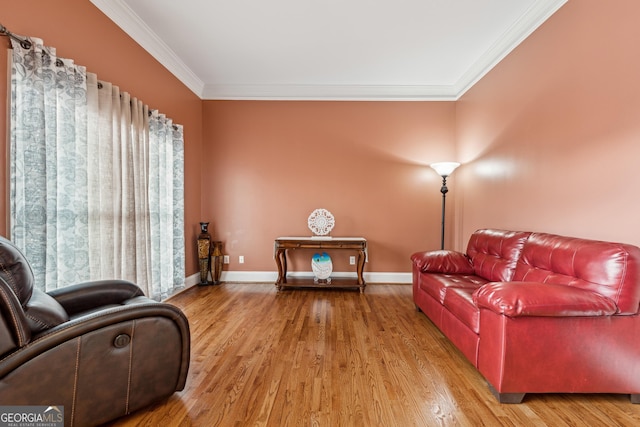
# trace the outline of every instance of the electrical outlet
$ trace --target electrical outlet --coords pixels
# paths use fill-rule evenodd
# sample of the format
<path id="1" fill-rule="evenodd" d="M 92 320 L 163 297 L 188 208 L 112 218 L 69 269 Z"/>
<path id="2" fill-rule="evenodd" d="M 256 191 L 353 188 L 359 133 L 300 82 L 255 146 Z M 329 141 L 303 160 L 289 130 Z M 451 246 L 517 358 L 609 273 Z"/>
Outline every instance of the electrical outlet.
<path id="1" fill-rule="evenodd" d="M 239 258 L 238 262 L 241 264 L 245 263 L 244 262 L 244 256 L 240 255 Z"/>
<path id="2" fill-rule="evenodd" d="M 354 256 L 350 256 L 349 261 L 350 265 L 355 265 L 356 263 L 356 257 Z"/>
<path id="3" fill-rule="evenodd" d="M 230 262 L 229 255 L 224 255 L 223 258 L 223 263 L 225 264 L 229 264 Z"/>

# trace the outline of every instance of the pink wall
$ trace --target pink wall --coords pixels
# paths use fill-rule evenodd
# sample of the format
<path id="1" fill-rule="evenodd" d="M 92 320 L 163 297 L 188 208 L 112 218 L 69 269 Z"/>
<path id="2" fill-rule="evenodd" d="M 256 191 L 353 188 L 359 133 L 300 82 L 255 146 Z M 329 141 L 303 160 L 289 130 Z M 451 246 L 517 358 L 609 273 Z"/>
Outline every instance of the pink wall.
<path id="1" fill-rule="evenodd" d="M 186 230 L 185 235 L 188 242 L 192 242 L 199 231 L 197 225 L 200 215 L 200 198 L 201 180 L 200 171 L 202 135 L 202 101 L 91 3 L 86 0 L 60 0 L 56 1 L 23 0 L 18 1 L 3 1 L 0 17 L 1 23 L 14 33 L 42 38 L 46 45 L 56 47 L 58 56 L 72 58 L 76 63 L 87 66 L 87 70 L 98 74 L 100 79 L 112 82 L 154 108 L 160 110 L 176 122 L 185 126 L 185 154 L 187 167 L 185 172 Z M 8 39 L 1 36 L 0 61 L 0 135 L 6 135 L 6 91 L 7 71 L 6 62 Z M 5 138 L 0 138 L 0 162 L 2 169 L 0 176 L 0 217 L 7 219 L 8 213 L 6 202 L 6 156 Z M 194 244 L 188 244 L 186 250 L 186 261 L 187 275 L 198 271 Z M 6 235 L 6 221 L 0 221 L 0 234 Z"/>
<path id="2" fill-rule="evenodd" d="M 640 28 L 635 22 L 640 13 L 640 3 L 634 0 L 569 2 L 457 102 L 305 102 L 201 101 L 87 0 L 62 0 L 55 2 L 25 0 L 2 8 L 2 23 L 16 33 L 41 37 L 64 57 L 70 57 L 185 125 L 186 149 L 187 275 L 197 272 L 193 244 L 200 220 L 210 221 L 215 237 L 223 240 L 231 261 L 230 270 L 273 271 L 272 240 L 279 235 L 309 234 L 305 219 L 314 208 L 324 207 L 336 215 L 335 235 L 363 235 L 369 239 L 371 256 L 366 272 L 409 272 L 408 256 L 414 251 L 439 247 L 440 180 L 425 164 L 456 158 L 465 164 L 451 177 L 448 212 L 452 214 L 449 246 L 463 248 L 472 230 L 483 227 L 545 231 L 640 244 L 640 231 L 636 219 L 640 204 L 634 189 L 640 178 L 636 160 L 640 157 L 640 56 L 635 54 Z M 0 182 L 0 216 L 7 217 L 4 167 Z M 6 104 L 0 101 L 0 134 L 6 134 Z M 0 81 L 6 81 L 6 68 L 0 65 Z M 4 166 L 6 147 L 0 147 L 0 161 Z M 0 100 L 6 99 L 6 87 L 0 86 Z M 340 258 L 336 270 L 349 270 Z M 244 255 L 247 263 L 238 265 L 237 256 Z M 1 51 L 0 62 L 5 63 L 6 52 Z M 307 257 L 300 268 L 309 269 Z M 6 232 L 4 223 L 0 223 L 0 234 Z"/>
<path id="3" fill-rule="evenodd" d="M 3 9 L 2 23 L 15 33 L 41 37 L 47 45 L 55 46 L 60 56 L 73 58 L 103 79 L 113 82 L 184 125 L 186 145 L 186 206 L 187 274 L 196 273 L 194 242 L 200 220 L 212 221 L 211 231 L 225 242 L 225 248 L 231 259 L 230 270 L 275 271 L 272 255 L 273 239 L 279 235 L 293 234 L 310 235 L 305 221 L 312 210 L 323 206 L 336 215 L 335 235 L 363 235 L 370 241 L 370 260 L 365 271 L 384 272 L 409 272 L 409 254 L 416 250 L 439 247 L 440 196 L 438 176 L 426 166 L 430 162 L 453 159 L 455 103 L 407 102 L 202 102 L 87 0 L 70 0 L 47 2 L 28 0 Z M 5 176 L 0 181 L 0 216 L 7 217 Z M 0 102 L 0 132 L 6 133 L 5 102 Z M 336 270 L 351 270 L 344 260 L 336 260 Z M 6 81 L 6 68 L 0 66 L 0 80 Z M 245 255 L 246 264 L 237 264 L 237 255 Z M 1 87 L 0 96 L 6 99 L 6 87 Z M 6 52 L 2 50 L 0 61 L 5 64 Z M 306 256 L 302 268 L 310 269 Z M 2 220 L 0 233 L 7 234 Z M 4 140 L 0 152 L 5 156 Z"/>
<path id="4" fill-rule="evenodd" d="M 461 248 L 475 229 L 485 227 L 555 232 L 567 235 L 625 242 L 640 245 L 640 201 L 637 188 L 640 178 L 640 57 L 638 53 L 640 2 L 633 0 L 602 1 L 598 0 L 570 1 L 457 102 L 456 134 L 459 159 L 465 164 L 459 169 L 457 198 L 456 245 Z"/>
<path id="5" fill-rule="evenodd" d="M 438 249 L 440 239 L 440 178 L 425 164 L 454 158 L 454 102 L 316 102 L 204 101 L 204 124 L 203 219 L 209 221 L 215 237 L 225 242 L 225 252 L 231 256 L 230 270 L 275 271 L 272 242 L 277 236 L 312 235 L 307 226 L 307 217 L 316 208 L 327 208 L 337 219 L 332 235 L 339 236 L 363 236 L 368 239 L 370 260 L 364 272 L 410 272 L 409 254 L 427 248 Z M 348 254 L 334 258 L 334 271 L 349 271 Z M 309 256 L 299 257 L 299 269 L 310 270 Z M 245 255 L 245 264 L 238 265 L 238 255 Z"/>

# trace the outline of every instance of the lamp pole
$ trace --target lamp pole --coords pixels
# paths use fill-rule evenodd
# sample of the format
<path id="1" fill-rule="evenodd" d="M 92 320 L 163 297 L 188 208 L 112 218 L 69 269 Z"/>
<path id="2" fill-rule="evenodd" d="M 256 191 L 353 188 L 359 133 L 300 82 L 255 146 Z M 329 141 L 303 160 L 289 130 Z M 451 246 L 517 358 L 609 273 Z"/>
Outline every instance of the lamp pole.
<path id="1" fill-rule="evenodd" d="M 445 249 L 444 248 L 445 225 L 445 212 L 446 194 L 448 191 L 446 184 L 446 180 L 447 176 L 442 176 L 442 185 L 440 191 L 442 194 L 442 203 L 441 226 L 441 250 Z"/>
<path id="2" fill-rule="evenodd" d="M 440 191 L 442 193 L 441 236 L 441 250 L 445 249 L 444 248 L 445 226 L 445 210 L 446 196 L 448 189 L 446 184 L 446 180 L 460 164 L 456 162 L 441 162 L 437 163 L 434 163 L 430 165 L 442 178 L 442 185 Z"/>

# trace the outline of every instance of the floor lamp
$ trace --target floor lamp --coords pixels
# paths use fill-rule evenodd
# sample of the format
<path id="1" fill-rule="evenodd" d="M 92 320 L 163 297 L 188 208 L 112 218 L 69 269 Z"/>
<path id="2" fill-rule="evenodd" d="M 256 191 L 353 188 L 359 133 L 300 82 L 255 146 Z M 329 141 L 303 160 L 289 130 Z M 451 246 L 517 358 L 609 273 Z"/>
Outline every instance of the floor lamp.
<path id="1" fill-rule="evenodd" d="M 444 249 L 445 221 L 445 206 L 446 194 L 448 191 L 446 184 L 446 180 L 460 164 L 456 162 L 438 162 L 430 165 L 442 178 L 442 185 L 440 191 L 442 194 L 442 211 L 441 234 L 441 249 Z"/>

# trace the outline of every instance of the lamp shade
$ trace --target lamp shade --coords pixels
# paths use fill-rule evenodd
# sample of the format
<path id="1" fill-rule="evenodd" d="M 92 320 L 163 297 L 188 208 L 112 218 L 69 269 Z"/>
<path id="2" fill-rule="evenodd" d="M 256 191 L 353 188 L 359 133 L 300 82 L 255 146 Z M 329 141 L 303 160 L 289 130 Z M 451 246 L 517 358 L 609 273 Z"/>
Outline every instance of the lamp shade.
<path id="1" fill-rule="evenodd" d="M 460 166 L 460 163 L 454 162 L 439 162 L 430 164 L 430 167 L 434 169 L 441 177 L 446 177 L 450 176 L 457 167 Z"/>

